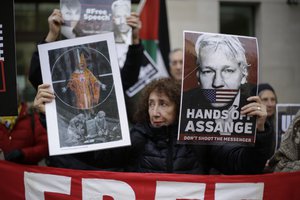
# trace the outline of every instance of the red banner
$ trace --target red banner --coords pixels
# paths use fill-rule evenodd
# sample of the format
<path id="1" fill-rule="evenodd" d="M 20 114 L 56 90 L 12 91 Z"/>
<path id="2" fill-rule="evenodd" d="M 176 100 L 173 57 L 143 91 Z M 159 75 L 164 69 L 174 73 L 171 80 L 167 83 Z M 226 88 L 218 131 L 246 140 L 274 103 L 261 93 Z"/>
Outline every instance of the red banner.
<path id="1" fill-rule="evenodd" d="M 0 199 L 6 200 L 10 199 L 15 200 L 86 200 L 188 200 L 263 200 L 294 200 L 299 199 L 298 187 L 300 182 L 300 172 L 282 173 L 260 175 L 234 176 L 212 175 L 190 175 L 168 174 L 158 174 L 124 173 L 97 171 L 72 170 L 46 167 L 17 165 L 4 161 L 0 161 Z"/>

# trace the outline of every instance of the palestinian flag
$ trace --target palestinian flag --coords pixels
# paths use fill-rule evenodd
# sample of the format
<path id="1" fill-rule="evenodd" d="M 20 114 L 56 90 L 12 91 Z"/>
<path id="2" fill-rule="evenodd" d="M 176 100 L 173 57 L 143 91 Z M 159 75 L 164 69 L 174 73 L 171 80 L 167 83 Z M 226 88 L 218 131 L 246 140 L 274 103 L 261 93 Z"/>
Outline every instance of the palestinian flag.
<path id="1" fill-rule="evenodd" d="M 154 61 L 159 70 L 159 74 L 162 76 L 168 76 L 167 68 L 168 66 L 168 56 L 170 49 L 169 41 L 168 22 L 166 10 L 166 5 L 165 0 L 147 0 L 144 5 L 142 10 L 140 16 L 142 23 L 142 28 L 140 33 L 140 37 L 144 46 L 146 51 L 150 54 L 151 57 Z"/>
<path id="2" fill-rule="evenodd" d="M 170 49 L 169 44 L 168 27 L 167 22 L 166 5 L 164 0 L 141 0 L 139 3 L 140 8 L 137 12 L 141 11 L 140 16 L 142 23 L 142 28 L 140 33 L 140 37 L 145 48 L 143 62 L 140 71 L 138 82 L 126 91 L 127 101 L 127 110 L 128 118 L 131 123 L 132 117 L 137 108 L 136 109 L 138 99 L 144 87 L 153 80 L 160 77 L 168 77 L 169 75 L 166 66 L 168 66 L 168 56 Z"/>

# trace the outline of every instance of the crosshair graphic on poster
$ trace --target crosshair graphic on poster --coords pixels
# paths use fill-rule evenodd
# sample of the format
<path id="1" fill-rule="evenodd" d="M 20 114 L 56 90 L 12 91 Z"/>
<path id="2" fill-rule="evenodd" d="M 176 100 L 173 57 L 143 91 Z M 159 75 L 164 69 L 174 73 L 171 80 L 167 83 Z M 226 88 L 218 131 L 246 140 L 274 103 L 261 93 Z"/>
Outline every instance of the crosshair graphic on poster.
<path id="1" fill-rule="evenodd" d="M 120 70 L 117 61 L 117 57 L 113 33 L 107 33 L 98 35 L 88 36 L 58 41 L 52 43 L 42 44 L 38 46 L 42 72 L 43 82 L 51 85 L 56 97 L 54 101 L 46 105 L 46 116 L 47 126 L 50 155 L 55 155 L 84 152 L 121 146 L 129 145 L 130 141 L 128 123 L 121 81 Z"/>
<path id="2" fill-rule="evenodd" d="M 96 49 L 90 48 L 91 47 L 77 46 L 79 47 L 71 48 L 58 57 L 53 66 L 52 71 L 53 88 L 58 98 L 67 106 L 78 109 L 90 109 L 98 106 L 105 102 L 113 90 L 113 81 L 111 68 L 109 60 L 106 56 Z"/>

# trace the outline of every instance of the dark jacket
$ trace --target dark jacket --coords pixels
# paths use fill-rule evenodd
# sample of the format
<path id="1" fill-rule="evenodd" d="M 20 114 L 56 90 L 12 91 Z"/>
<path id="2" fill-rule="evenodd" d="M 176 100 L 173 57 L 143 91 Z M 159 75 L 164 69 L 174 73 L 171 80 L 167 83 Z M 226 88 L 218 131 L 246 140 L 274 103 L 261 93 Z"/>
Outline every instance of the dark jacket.
<path id="1" fill-rule="evenodd" d="M 196 174 L 202 173 L 201 167 L 197 157 L 194 153 L 191 147 L 186 145 L 177 144 L 177 136 L 178 126 L 172 126 L 156 128 L 152 127 L 147 123 L 145 124 L 138 124 L 133 127 L 131 131 L 131 140 L 132 144 L 129 156 L 130 161 L 127 169 L 128 171 L 147 172 L 173 173 Z"/>
<path id="2" fill-rule="evenodd" d="M 177 126 L 154 128 L 147 124 L 137 124 L 131 131 L 132 147 L 131 145 L 129 155 L 127 171 L 146 172 L 184 173 L 187 174 L 209 174 L 212 169 L 224 174 L 252 174 L 261 173 L 268 158 L 269 143 L 272 131 L 269 124 L 267 122 L 264 133 L 258 132 L 255 147 L 247 147 L 229 143 L 222 145 L 191 145 L 177 144 Z"/>

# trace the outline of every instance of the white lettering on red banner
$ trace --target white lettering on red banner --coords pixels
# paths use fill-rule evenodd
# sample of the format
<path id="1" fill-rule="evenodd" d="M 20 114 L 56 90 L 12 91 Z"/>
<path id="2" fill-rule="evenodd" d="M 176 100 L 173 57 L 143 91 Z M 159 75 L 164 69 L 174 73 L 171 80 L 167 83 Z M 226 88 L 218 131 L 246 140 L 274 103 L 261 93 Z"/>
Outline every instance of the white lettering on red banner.
<path id="1" fill-rule="evenodd" d="M 44 196 L 44 192 L 51 192 L 70 195 L 71 181 L 71 177 L 62 176 L 46 174 L 36 173 L 24 172 L 25 197 L 26 200 L 45 200 Z"/>
<path id="2" fill-rule="evenodd" d="M 267 200 L 282 199 L 295 200 L 299 199 L 298 185 L 300 184 L 300 172 L 291 172 L 255 175 L 237 175 L 233 176 L 219 175 L 193 175 L 157 173 L 129 173 L 65 169 L 46 167 L 20 165 L 4 161 L 0 161 L 0 199 L 27 200 L 114 200 L 216 200 Z"/>

